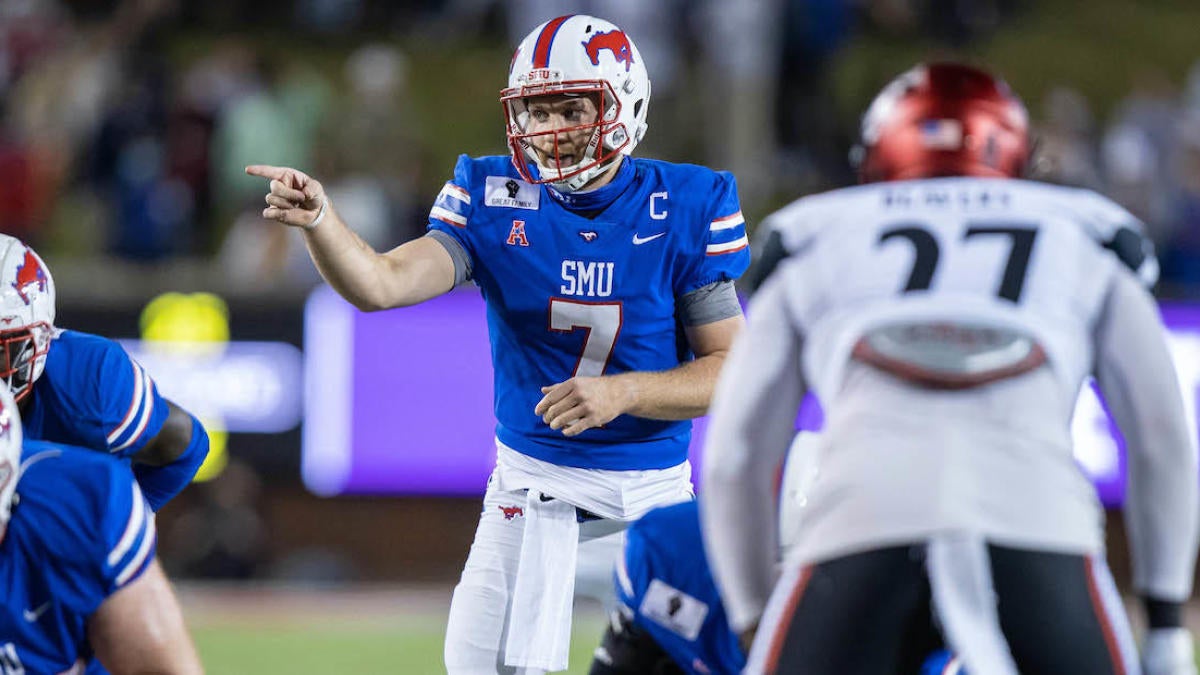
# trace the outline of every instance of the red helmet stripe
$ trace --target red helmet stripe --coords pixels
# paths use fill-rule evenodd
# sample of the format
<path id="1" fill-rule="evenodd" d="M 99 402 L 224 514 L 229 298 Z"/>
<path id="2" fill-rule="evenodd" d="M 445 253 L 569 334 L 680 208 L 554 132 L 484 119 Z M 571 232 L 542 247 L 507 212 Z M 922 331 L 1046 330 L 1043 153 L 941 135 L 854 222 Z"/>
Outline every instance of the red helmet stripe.
<path id="1" fill-rule="evenodd" d="M 547 23 L 539 35 L 534 49 L 533 58 L 533 68 L 547 68 L 552 44 L 555 36 L 559 29 L 572 15 L 565 15 L 554 19 Z"/>

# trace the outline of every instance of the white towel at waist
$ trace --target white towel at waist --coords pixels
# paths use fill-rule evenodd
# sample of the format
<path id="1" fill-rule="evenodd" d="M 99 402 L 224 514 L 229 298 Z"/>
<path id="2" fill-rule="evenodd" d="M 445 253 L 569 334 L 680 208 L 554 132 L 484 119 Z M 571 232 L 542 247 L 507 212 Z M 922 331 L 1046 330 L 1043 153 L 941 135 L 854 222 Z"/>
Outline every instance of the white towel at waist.
<path id="1" fill-rule="evenodd" d="M 524 531 L 512 601 L 504 659 L 507 666 L 538 669 L 551 672 L 565 670 L 568 664 L 579 531 L 575 506 L 555 498 L 544 502 L 538 490 L 529 490 L 524 515 Z"/>
<path id="2" fill-rule="evenodd" d="M 678 465 L 664 469 L 620 471 L 562 466 L 539 460 L 516 451 L 497 440 L 497 465 L 495 474 L 500 490 L 536 490 L 584 509 L 602 517 L 628 521 L 635 520 L 652 508 L 688 500 L 694 496 L 691 480 L 691 464 L 685 461 Z"/>

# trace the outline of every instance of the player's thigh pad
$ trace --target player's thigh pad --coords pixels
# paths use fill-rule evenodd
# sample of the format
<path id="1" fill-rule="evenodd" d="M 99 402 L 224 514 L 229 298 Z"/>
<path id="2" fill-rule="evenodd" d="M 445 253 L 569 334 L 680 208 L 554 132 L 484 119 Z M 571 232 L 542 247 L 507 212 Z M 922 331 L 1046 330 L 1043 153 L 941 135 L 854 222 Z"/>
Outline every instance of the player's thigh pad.
<path id="1" fill-rule="evenodd" d="M 1020 549 L 989 545 L 989 553 L 998 605 L 999 620 L 1021 675 L 1046 675 L 1062 673 L 1086 673 L 1100 675 L 1138 672 L 1136 649 L 1125 611 L 1108 568 L 1102 558 Z"/>
<path id="2" fill-rule="evenodd" d="M 786 572 L 777 585 L 763 617 L 746 668 L 747 673 L 804 673 L 808 675 L 843 675 L 847 673 L 917 673 L 924 658 L 941 644 L 940 636 L 932 622 L 929 588 L 924 566 L 923 546 L 914 545 L 880 549 L 841 557 Z"/>
<path id="3" fill-rule="evenodd" d="M 451 675 L 475 675 L 483 673 L 512 673 L 513 669 L 503 667 L 503 649 L 511 595 L 515 582 L 525 524 L 524 511 L 526 496 L 524 491 L 503 492 L 494 490 L 490 486 L 484 498 L 479 524 L 460 580 L 453 593 L 447 627 L 444 651 L 446 667 Z"/>

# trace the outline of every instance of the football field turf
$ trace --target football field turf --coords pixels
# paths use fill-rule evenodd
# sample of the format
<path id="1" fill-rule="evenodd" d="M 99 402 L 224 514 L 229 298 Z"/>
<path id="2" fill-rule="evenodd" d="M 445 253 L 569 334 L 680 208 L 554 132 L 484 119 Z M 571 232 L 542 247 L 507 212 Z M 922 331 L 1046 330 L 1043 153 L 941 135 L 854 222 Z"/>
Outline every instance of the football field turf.
<path id="1" fill-rule="evenodd" d="M 185 584 L 178 588 L 186 619 L 207 672 L 211 675 L 393 674 L 406 675 L 433 675 L 446 672 L 442 663 L 442 644 L 451 588 L 447 586 L 416 586 L 356 587 L 328 590 Z M 604 615 L 596 604 L 582 603 L 576 606 L 569 671 L 572 675 L 586 673 L 604 627 Z M 1200 607 L 1194 602 L 1188 607 L 1187 622 L 1194 632 L 1200 627 Z M 1140 613 L 1126 598 L 1136 620 Z"/>
<path id="2" fill-rule="evenodd" d="M 186 585 L 180 588 L 181 603 L 206 672 L 212 675 L 260 675 L 353 673 L 367 675 L 381 674 L 430 675 L 446 672 L 442 662 L 442 646 L 450 588 L 397 589 L 393 588 L 325 591 L 196 586 Z M 580 605 L 576 610 L 569 673 L 586 673 L 604 627 L 603 613 L 595 605 Z"/>

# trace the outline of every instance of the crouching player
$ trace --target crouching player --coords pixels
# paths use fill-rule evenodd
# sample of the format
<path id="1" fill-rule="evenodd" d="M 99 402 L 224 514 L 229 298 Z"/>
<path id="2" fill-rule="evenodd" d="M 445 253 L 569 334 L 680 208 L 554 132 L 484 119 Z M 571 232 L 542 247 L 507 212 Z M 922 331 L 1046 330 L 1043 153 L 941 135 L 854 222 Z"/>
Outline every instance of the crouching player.
<path id="1" fill-rule="evenodd" d="M 701 534 L 697 501 L 690 501 L 652 510 L 627 529 L 624 555 L 618 561 L 614 575 L 618 608 L 613 613 L 590 671 L 591 675 L 614 675 L 692 673 L 704 674 L 740 673 L 745 666 L 750 634 L 744 643 L 730 626 L 707 562 Z M 806 485 L 815 473 L 807 448 L 817 435 L 801 431 L 790 450 L 780 492 L 780 539 L 785 555 L 790 539 L 789 533 L 801 515 Z"/>
<path id="2" fill-rule="evenodd" d="M 0 596 L 0 673 L 82 673 L 88 660 L 94 657 L 113 675 L 151 672 L 172 675 L 202 672 L 171 587 L 156 559 L 154 517 L 126 465 L 114 458 L 84 449 L 35 441 L 22 442 L 22 427 L 15 401 L 5 387 L 0 387 L 0 575 L 5 590 Z"/>
<path id="3" fill-rule="evenodd" d="M 704 552 L 697 500 L 651 510 L 628 528 L 624 553 L 613 575 L 619 604 L 596 651 L 589 675 L 682 674 L 710 675 L 742 673 L 753 632 L 739 636 L 730 626 Z M 780 492 L 780 541 L 784 557 L 803 512 L 807 488 L 816 474 L 813 446 L 818 435 L 802 431 L 797 435 L 788 454 Z M 957 658 L 945 650 L 932 653 L 923 665 L 919 675 L 968 675 Z"/>
<path id="4" fill-rule="evenodd" d="M 188 485 L 207 455 L 209 446 L 206 430 L 194 416 L 160 395 L 152 379 L 113 339 L 55 327 L 55 283 L 42 259 L 20 240 L 0 234 L 0 375 L 19 404 L 26 438 L 70 444 L 127 459 L 149 504 L 155 512 Z"/>

